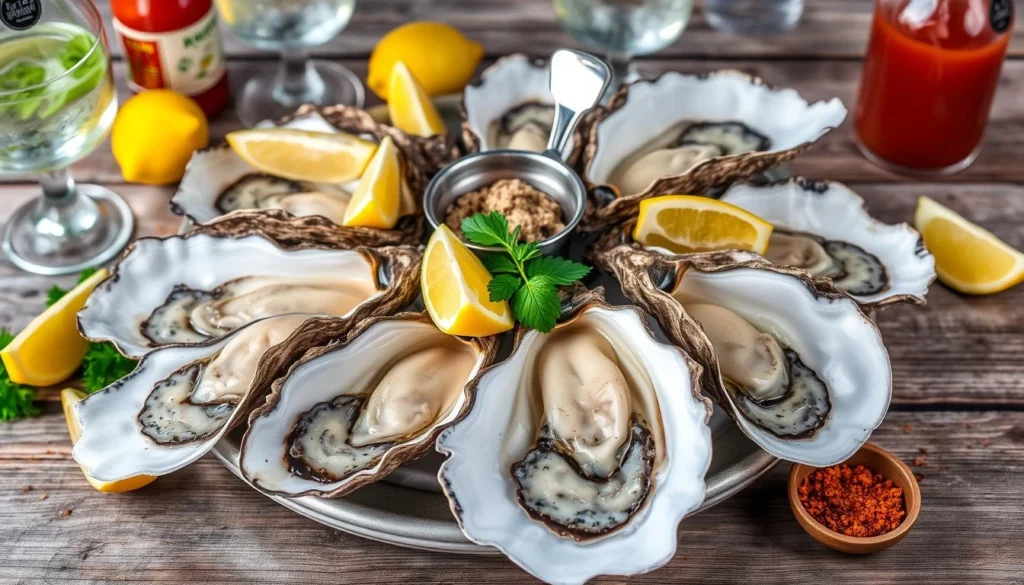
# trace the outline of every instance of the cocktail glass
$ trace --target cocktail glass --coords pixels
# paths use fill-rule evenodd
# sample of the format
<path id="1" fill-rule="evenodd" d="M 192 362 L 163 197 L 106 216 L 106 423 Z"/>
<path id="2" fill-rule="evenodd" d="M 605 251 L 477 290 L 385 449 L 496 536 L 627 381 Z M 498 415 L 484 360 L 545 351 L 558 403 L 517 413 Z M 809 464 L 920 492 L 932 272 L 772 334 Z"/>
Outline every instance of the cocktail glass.
<path id="1" fill-rule="evenodd" d="M 361 107 L 365 96 L 362 83 L 354 73 L 339 64 L 308 59 L 308 48 L 326 43 L 347 26 L 355 9 L 355 0 L 216 0 L 222 21 L 242 40 L 260 49 L 281 52 L 281 63 L 279 69 L 254 76 L 244 85 L 236 107 L 239 118 L 248 127 L 266 119 L 276 119 L 289 113 L 305 102 L 320 105 L 343 104 Z"/>
<path id="2" fill-rule="evenodd" d="M 106 138 L 117 110 L 117 99 L 111 74 L 108 46 L 101 15 L 91 0 L 42 0 L 34 5 L 40 8 L 38 21 L 31 17 L 0 29 L 0 175 L 39 174 L 43 195 L 15 210 L 3 228 L 2 250 L 15 265 L 27 271 L 49 275 L 68 274 L 110 260 L 128 243 L 134 227 L 132 212 L 122 198 L 102 186 L 75 184 L 68 167 L 94 150 Z"/>

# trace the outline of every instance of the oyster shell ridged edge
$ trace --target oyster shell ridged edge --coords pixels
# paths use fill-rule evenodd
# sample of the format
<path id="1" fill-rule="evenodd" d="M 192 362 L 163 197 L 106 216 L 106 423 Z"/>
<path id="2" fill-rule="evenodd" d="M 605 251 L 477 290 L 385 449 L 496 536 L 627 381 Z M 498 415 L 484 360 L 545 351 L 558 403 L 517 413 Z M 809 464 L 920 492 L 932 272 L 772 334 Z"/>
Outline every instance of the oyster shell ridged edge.
<path id="1" fill-rule="evenodd" d="M 341 349 L 379 322 L 405 320 L 434 324 L 427 314 L 406 312 L 393 314 L 409 301 L 407 301 L 382 314 L 359 319 L 345 318 L 315 318 L 308 320 L 285 341 L 271 349 L 261 362 L 252 386 L 266 397 L 265 401 L 251 410 L 248 416 L 250 429 L 254 420 L 274 410 L 280 402 L 283 385 L 296 368 L 324 355 Z M 422 456 L 432 449 L 438 436 L 446 428 L 464 417 L 471 407 L 479 379 L 497 357 L 500 342 L 497 336 L 480 338 L 459 338 L 475 347 L 481 358 L 481 366 L 476 375 L 463 386 L 464 404 L 456 418 L 450 423 L 432 427 L 424 440 L 411 444 L 399 444 L 389 450 L 381 460 L 377 471 L 372 474 L 351 476 L 338 487 L 328 492 L 309 490 L 299 493 L 279 493 L 257 487 L 260 491 L 293 498 L 310 495 L 327 498 L 342 497 L 361 487 L 377 481 L 402 465 Z M 247 441 L 242 438 L 242 449 Z"/>
<path id="2" fill-rule="evenodd" d="M 577 168 L 587 187 L 588 197 L 585 215 L 578 227 L 585 232 L 598 231 L 635 214 L 640 201 L 660 195 L 686 193 L 705 193 L 714 187 L 723 187 L 756 175 L 793 159 L 811 147 L 819 138 L 796 146 L 790 149 L 719 156 L 699 163 L 682 175 L 658 179 L 642 192 L 634 195 L 620 196 L 614 188 L 608 185 L 598 185 L 590 182 L 586 170 L 595 156 L 598 147 L 597 128 L 605 118 L 627 104 L 630 86 L 642 83 L 656 83 L 665 75 L 677 73 L 668 71 L 652 79 L 641 79 L 622 86 L 615 92 L 606 105 L 591 111 L 593 115 L 581 123 L 587 140 Z M 737 75 L 745 78 L 753 85 L 774 88 L 761 78 L 733 69 L 724 69 L 698 75 L 697 78 L 709 78 L 716 75 Z M 602 204 L 597 191 L 611 192 L 617 196 Z"/>

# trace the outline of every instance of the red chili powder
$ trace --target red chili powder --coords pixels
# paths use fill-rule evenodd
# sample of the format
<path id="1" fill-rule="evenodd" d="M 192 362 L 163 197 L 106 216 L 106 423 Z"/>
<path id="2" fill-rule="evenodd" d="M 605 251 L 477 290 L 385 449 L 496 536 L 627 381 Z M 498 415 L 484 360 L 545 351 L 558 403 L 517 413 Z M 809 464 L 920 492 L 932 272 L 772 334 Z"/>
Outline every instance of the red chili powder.
<path id="1" fill-rule="evenodd" d="M 805 478 L 798 490 L 800 501 L 813 518 L 831 530 L 848 536 L 867 537 L 882 535 L 897 528 L 906 516 L 906 508 L 902 490 L 891 480 L 860 464 L 850 468 L 847 463 L 816 470 Z"/>

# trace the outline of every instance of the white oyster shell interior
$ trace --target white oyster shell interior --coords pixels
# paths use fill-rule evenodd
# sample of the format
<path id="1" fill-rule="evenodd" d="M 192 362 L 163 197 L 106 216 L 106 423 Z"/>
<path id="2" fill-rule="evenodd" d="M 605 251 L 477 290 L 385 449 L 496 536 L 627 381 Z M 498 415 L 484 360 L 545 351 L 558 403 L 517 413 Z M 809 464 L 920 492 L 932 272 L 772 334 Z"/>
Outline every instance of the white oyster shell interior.
<path id="1" fill-rule="evenodd" d="M 118 263 L 114 276 L 104 281 L 95 289 L 78 315 L 79 329 L 87 339 L 113 342 L 121 352 L 130 357 L 140 357 L 157 346 L 142 334 L 141 323 L 166 301 L 175 286 L 184 285 L 197 290 L 210 290 L 230 280 L 248 276 L 305 276 L 313 274 L 333 275 L 348 274 L 353 281 L 376 287 L 375 275 L 369 259 L 357 251 L 309 249 L 285 251 L 266 238 L 257 235 L 235 238 L 197 234 L 189 237 L 145 238 L 138 241 L 127 255 Z M 378 290 L 370 299 L 381 295 Z"/>
<path id="2" fill-rule="evenodd" d="M 532 60 L 524 55 L 517 54 L 502 58 L 482 72 L 478 83 L 472 83 L 465 88 L 463 96 L 467 124 L 480 141 L 480 151 L 494 150 L 495 146 L 489 143 L 491 123 L 501 118 L 510 109 L 527 102 L 553 103 L 553 97 L 549 88 L 549 66 L 539 66 Z"/>
<path id="3" fill-rule="evenodd" d="M 205 223 L 224 215 L 216 206 L 217 199 L 226 189 L 244 176 L 259 172 L 238 156 L 230 146 L 222 144 L 199 150 L 193 154 L 177 191 L 171 199 L 171 206 L 198 223 Z M 314 112 L 283 123 L 282 127 L 326 133 L 335 133 L 339 131 L 319 114 Z M 352 181 L 341 185 L 327 187 L 326 191 L 335 191 L 339 188 L 351 193 L 359 181 Z M 275 126 L 271 121 L 263 121 L 257 127 Z"/>
<path id="4" fill-rule="evenodd" d="M 923 245 L 920 234 L 907 223 L 889 225 L 874 219 L 867 212 L 862 198 L 846 186 L 837 182 L 810 182 L 802 180 L 791 180 L 786 182 L 763 186 L 744 184 L 733 186 L 720 199 L 743 208 L 780 228 L 813 234 L 828 239 L 849 242 L 876 256 L 886 268 L 889 284 L 888 290 L 868 295 L 851 295 L 860 303 L 870 305 L 883 302 L 897 296 L 907 295 L 923 301 L 935 276 L 935 259 Z"/>
<path id="5" fill-rule="evenodd" d="M 771 88 L 738 71 L 727 70 L 705 75 L 694 75 L 669 72 L 654 80 L 637 82 L 629 86 L 628 100 L 624 106 L 610 114 L 597 125 L 597 150 L 586 171 L 587 180 L 596 184 L 607 184 L 619 164 L 669 128 L 683 121 L 706 122 L 740 122 L 769 138 L 771 142 L 769 153 L 788 150 L 809 142 L 813 142 L 844 121 L 847 111 L 838 98 L 810 104 L 794 90 Z"/>
<path id="6" fill-rule="evenodd" d="M 450 456 L 439 470 L 439 480 L 465 535 L 476 543 L 494 546 L 534 576 L 551 583 L 582 583 L 600 574 L 634 574 L 649 571 L 669 561 L 676 552 L 678 523 L 704 500 L 704 477 L 711 459 L 711 431 L 705 422 L 708 408 L 692 394 L 689 362 L 677 348 L 654 341 L 634 310 L 590 307 L 576 321 L 597 327 L 619 351 L 631 353 L 630 358 L 643 366 L 656 392 L 661 419 L 650 424 L 662 426 L 666 452 L 655 473 L 651 492 L 644 506 L 624 526 L 597 540 L 582 542 L 559 536 L 532 518 L 518 505 L 511 469 L 535 443 L 538 422 L 514 420 L 520 382 L 533 374 L 532 366 L 546 336 L 533 331 L 526 333 L 516 351 L 505 361 L 485 372 L 479 382 L 475 403 L 466 417 L 440 435 L 437 450 Z"/>
<path id="7" fill-rule="evenodd" d="M 888 354 L 877 327 L 867 318 L 852 299 L 816 297 L 797 277 L 761 269 L 741 267 L 717 272 L 686 271 L 673 295 L 683 303 L 702 302 L 723 306 L 738 314 L 761 331 L 770 334 L 797 353 L 804 364 L 814 371 L 828 387 L 831 409 L 824 425 L 807 439 L 781 439 L 745 419 L 741 414 L 735 421 L 749 437 L 768 452 L 783 459 L 815 466 L 828 466 L 844 461 L 855 453 L 884 418 L 891 398 L 891 372 Z"/>
<path id="8" fill-rule="evenodd" d="M 209 343 L 183 347 L 167 347 L 148 353 L 130 375 L 76 404 L 75 411 L 83 433 L 73 448 L 73 458 L 86 469 L 90 476 L 102 481 L 115 481 L 138 475 L 164 475 L 188 465 L 208 452 L 236 421 L 241 414 L 236 407 L 217 432 L 203 439 L 172 445 L 161 445 L 142 432 L 139 415 L 156 385 L 187 365 L 204 360 L 219 353 L 231 340 L 247 331 L 245 327 Z M 268 324 L 277 321 L 290 328 L 296 324 L 294 315 L 269 318 L 255 323 Z"/>
<path id="9" fill-rule="evenodd" d="M 272 409 L 252 419 L 242 444 L 239 465 L 246 480 L 263 491 L 290 496 L 332 492 L 351 482 L 381 475 L 385 465 L 398 448 L 431 441 L 437 427 L 449 424 L 466 408 L 468 397 L 463 390 L 443 415 L 420 433 L 405 441 L 396 443 L 371 467 L 359 471 L 339 481 L 324 483 L 292 474 L 286 462 L 288 443 L 286 439 L 297 419 L 321 403 L 328 402 L 341 395 L 361 392 L 401 356 L 438 345 L 438 340 L 449 338 L 430 323 L 417 320 L 398 319 L 378 321 L 342 347 L 319 356 L 294 368 L 285 379 L 280 389 L 279 401 Z M 476 376 L 483 366 L 484 357 L 481 353 L 466 382 Z"/>

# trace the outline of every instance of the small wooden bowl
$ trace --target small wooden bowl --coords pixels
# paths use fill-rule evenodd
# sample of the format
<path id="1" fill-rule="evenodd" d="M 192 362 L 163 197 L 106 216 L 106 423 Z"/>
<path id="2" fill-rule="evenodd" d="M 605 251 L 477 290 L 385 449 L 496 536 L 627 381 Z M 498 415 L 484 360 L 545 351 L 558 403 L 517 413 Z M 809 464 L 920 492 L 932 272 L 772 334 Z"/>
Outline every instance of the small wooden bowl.
<path id="1" fill-rule="evenodd" d="M 788 491 L 790 506 L 798 522 L 806 532 L 819 542 L 835 550 L 851 554 L 868 554 L 883 550 L 897 543 L 909 532 L 919 515 L 921 498 L 919 485 L 911 470 L 898 458 L 885 450 L 873 444 L 867 443 L 844 463 L 851 466 L 862 465 L 869 467 L 892 481 L 903 490 L 906 509 L 906 515 L 902 523 L 894 530 L 882 535 L 873 537 L 852 537 L 830 530 L 813 518 L 804 507 L 799 498 L 798 489 L 806 477 L 817 468 L 801 464 L 794 464 L 791 469 L 788 484 Z"/>

